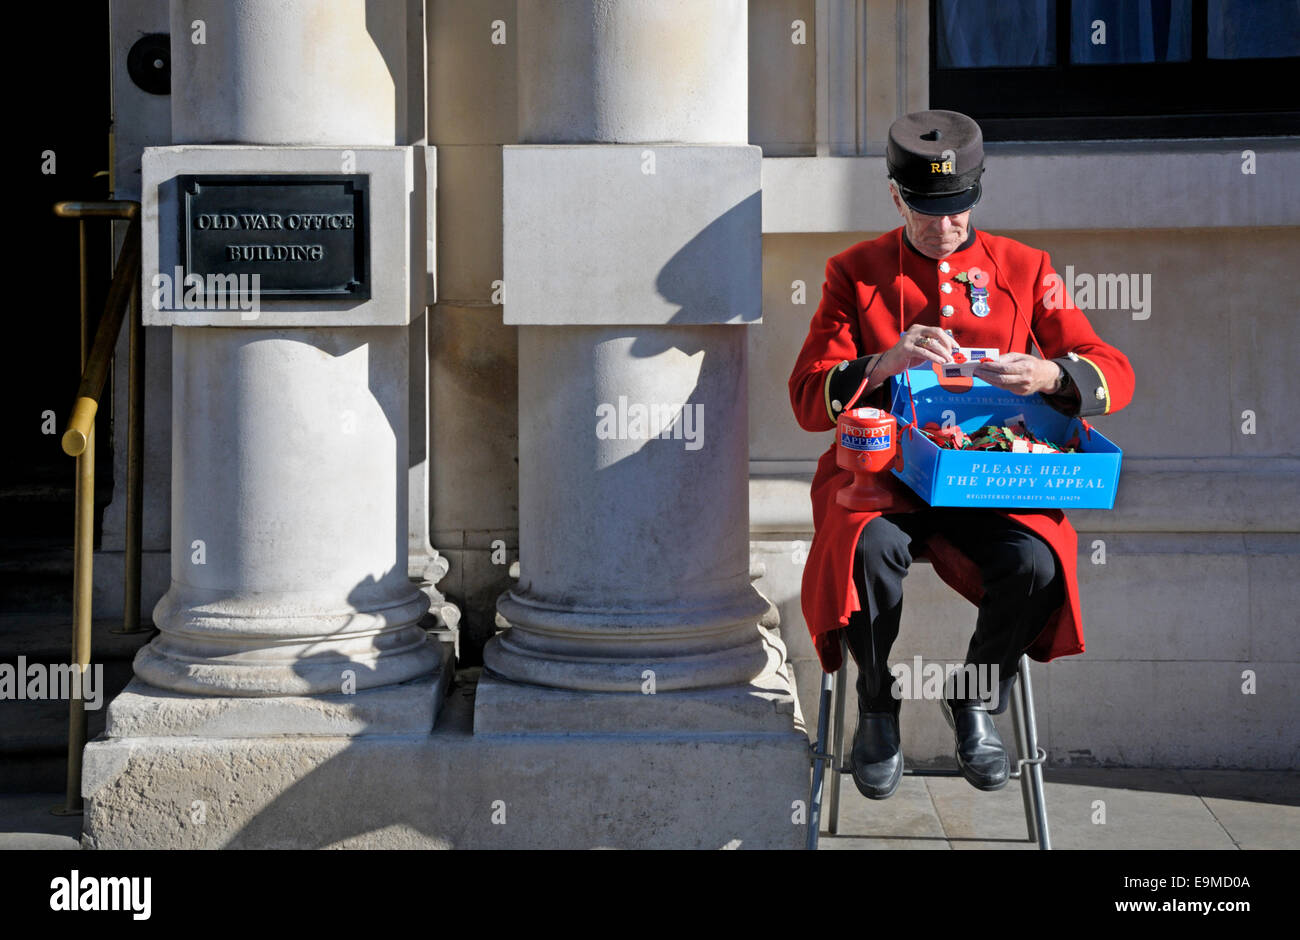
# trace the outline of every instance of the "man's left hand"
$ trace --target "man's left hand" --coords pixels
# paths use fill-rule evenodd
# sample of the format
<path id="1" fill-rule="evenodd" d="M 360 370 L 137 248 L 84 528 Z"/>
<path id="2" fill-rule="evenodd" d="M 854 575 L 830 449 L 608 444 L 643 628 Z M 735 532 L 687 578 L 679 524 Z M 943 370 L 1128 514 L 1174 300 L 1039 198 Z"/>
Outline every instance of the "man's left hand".
<path id="1" fill-rule="evenodd" d="M 992 385 L 1011 391 L 1018 395 L 1028 395 L 1053 388 L 1056 384 L 1059 374 L 1059 366 L 1053 362 L 1041 359 L 1025 353 L 1004 353 L 994 361 L 980 363 L 974 371 L 975 375 Z"/>

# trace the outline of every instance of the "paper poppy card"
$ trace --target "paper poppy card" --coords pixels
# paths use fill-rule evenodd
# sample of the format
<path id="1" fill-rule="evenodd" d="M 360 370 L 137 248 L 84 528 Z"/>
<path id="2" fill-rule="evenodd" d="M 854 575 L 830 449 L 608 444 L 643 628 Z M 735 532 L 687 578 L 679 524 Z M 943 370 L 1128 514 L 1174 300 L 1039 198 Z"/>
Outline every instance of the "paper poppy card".
<path id="1" fill-rule="evenodd" d="M 983 360 L 989 359 L 996 360 L 1000 355 L 1000 350 L 993 348 L 959 347 L 952 352 L 953 362 L 941 364 L 944 377 L 949 378 L 960 376 L 973 376 L 975 368 Z"/>

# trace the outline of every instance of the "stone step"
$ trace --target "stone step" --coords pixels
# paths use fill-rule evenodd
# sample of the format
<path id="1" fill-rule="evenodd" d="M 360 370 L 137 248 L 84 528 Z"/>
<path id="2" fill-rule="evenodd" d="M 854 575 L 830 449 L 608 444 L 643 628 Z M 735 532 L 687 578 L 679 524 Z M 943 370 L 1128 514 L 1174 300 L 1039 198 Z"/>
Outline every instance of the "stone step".
<path id="1" fill-rule="evenodd" d="M 70 611 L 60 611 L 55 613 L 5 613 L 0 616 L 0 663 L 16 664 L 18 656 L 22 656 L 29 662 L 56 663 L 69 661 L 72 647 L 72 629 Z M 96 618 L 91 624 L 91 663 L 130 663 L 138 649 L 156 634 L 152 624 L 146 620 L 138 634 L 113 633 L 123 625 L 120 618 Z"/>
<path id="2" fill-rule="evenodd" d="M 52 752 L 12 754 L 0 753 L 0 794 L 14 794 L 38 791 L 53 791 L 66 792 L 67 759 L 65 747 L 56 754 Z"/>
<path id="3" fill-rule="evenodd" d="M 0 773 L 0 783 L 4 780 L 12 756 L 42 755 L 66 758 L 67 737 L 70 707 L 67 700 L 13 700 L 5 702 L 4 714 L 0 716 Z M 109 695 L 103 697 L 101 708 L 94 709 L 86 708 L 88 740 L 103 732 Z"/>
<path id="4" fill-rule="evenodd" d="M 35 790 L 58 790 L 66 787 L 69 704 L 66 700 L 11 700 L 4 702 L 0 714 L 0 793 L 17 793 Z M 105 689 L 100 709 L 87 709 L 87 741 L 103 733 L 108 702 L 121 688 L 114 688 L 111 694 Z M 105 685 L 111 688 L 106 672 Z"/>
<path id="5" fill-rule="evenodd" d="M 66 463 L 42 464 L 24 471 L 20 480 L 7 476 L 0 480 L 0 518 L 4 519 L 3 531 L 0 535 L 0 613 L 69 611 L 72 602 L 75 501 L 75 463 L 69 457 Z M 112 497 L 112 476 L 102 469 L 96 479 L 95 496 L 97 529 L 102 511 Z"/>
<path id="6" fill-rule="evenodd" d="M 0 547 L 0 610 L 7 614 L 23 612 L 30 613 L 52 612 L 62 610 L 70 616 L 73 592 L 73 568 L 74 554 L 70 537 L 65 544 L 57 547 L 39 543 L 21 548 Z"/>
<path id="7" fill-rule="evenodd" d="M 70 547 L 74 534 L 75 487 L 75 469 L 70 457 L 68 467 L 56 476 L 33 481 L 7 481 L 0 484 L 0 510 L 5 520 L 4 542 L 39 540 L 53 537 Z M 96 476 L 95 499 L 98 514 L 112 499 L 112 480 L 110 475 L 102 471 Z"/>

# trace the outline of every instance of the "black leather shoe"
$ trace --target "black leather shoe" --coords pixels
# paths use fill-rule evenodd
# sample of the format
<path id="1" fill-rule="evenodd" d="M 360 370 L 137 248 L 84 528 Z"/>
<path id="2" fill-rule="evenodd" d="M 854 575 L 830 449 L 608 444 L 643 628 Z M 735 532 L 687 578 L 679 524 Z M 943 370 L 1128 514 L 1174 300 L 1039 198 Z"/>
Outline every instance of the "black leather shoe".
<path id="1" fill-rule="evenodd" d="M 896 700 L 892 711 L 864 711 L 860 702 L 857 727 L 855 731 L 850 761 L 855 784 L 860 792 L 869 799 L 882 800 L 892 796 L 899 786 L 904 769 L 900 743 L 899 716 L 901 702 Z"/>
<path id="2" fill-rule="evenodd" d="M 941 702 L 945 718 L 954 731 L 956 740 L 956 757 L 959 769 L 966 780 L 978 789 L 986 791 L 998 790 L 1005 786 L 1009 778 L 1009 759 L 990 714 L 980 702 L 959 701 L 955 704 L 942 697 Z"/>

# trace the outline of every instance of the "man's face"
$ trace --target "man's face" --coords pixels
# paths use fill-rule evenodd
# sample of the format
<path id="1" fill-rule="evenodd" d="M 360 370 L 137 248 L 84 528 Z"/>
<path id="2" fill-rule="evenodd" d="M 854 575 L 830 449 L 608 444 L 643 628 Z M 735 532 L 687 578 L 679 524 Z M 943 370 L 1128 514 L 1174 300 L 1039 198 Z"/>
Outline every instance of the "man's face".
<path id="1" fill-rule="evenodd" d="M 904 202 L 896 188 L 891 185 L 891 192 L 895 205 L 903 219 L 909 241 L 923 254 L 935 260 L 939 260 L 954 252 L 967 238 L 971 210 L 959 214 L 938 216 L 923 214 L 915 211 Z"/>

